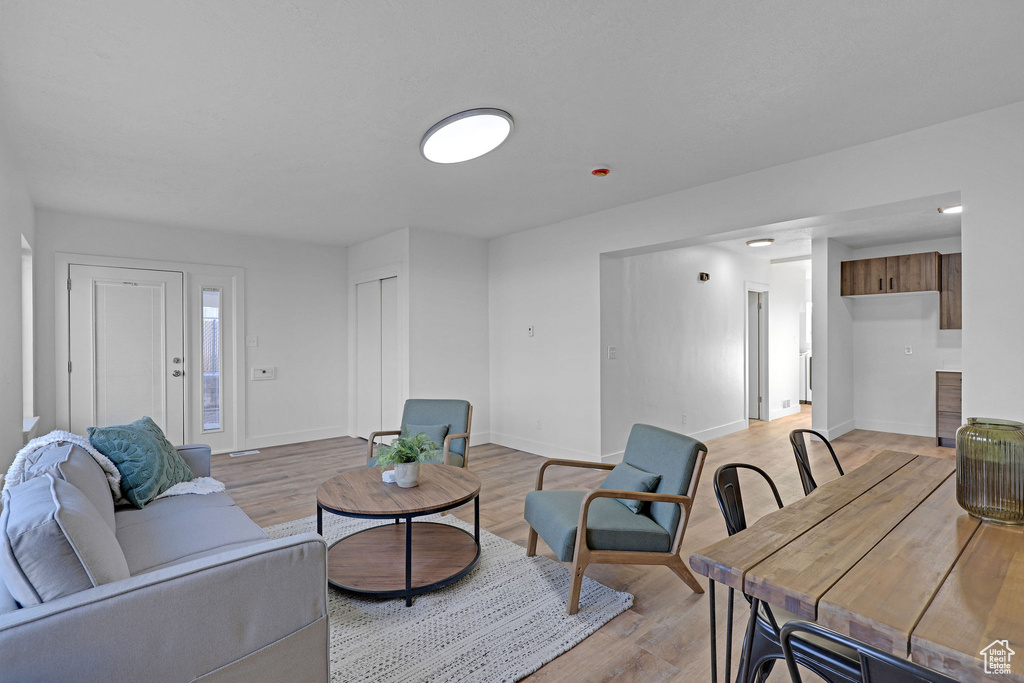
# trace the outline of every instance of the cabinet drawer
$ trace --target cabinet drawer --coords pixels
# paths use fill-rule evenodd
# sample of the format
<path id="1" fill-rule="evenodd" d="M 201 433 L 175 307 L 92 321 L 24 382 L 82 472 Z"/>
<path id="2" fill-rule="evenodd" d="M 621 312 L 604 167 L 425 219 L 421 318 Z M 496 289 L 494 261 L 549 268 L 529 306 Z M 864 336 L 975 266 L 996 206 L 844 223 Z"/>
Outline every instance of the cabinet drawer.
<path id="1" fill-rule="evenodd" d="M 962 398 L 959 389 L 950 392 L 949 387 L 940 387 L 937 396 L 937 411 L 941 412 L 961 414 L 962 410 Z"/>
<path id="2" fill-rule="evenodd" d="M 962 383 L 962 376 L 960 372 L 944 371 L 936 372 L 937 382 L 938 387 L 955 387 L 958 392 L 960 390 Z"/>

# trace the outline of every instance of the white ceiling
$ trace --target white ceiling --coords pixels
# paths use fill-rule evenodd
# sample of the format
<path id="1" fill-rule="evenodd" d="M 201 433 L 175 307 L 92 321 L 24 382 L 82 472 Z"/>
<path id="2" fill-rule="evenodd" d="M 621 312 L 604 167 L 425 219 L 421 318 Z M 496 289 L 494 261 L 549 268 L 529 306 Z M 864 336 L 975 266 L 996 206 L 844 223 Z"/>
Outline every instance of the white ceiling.
<path id="1" fill-rule="evenodd" d="M 846 147 L 1024 99 L 1024 3 L 1017 0 L 861 0 L 854 2 L 581 1 L 541 2 L 474 1 L 182 0 L 0 0 L 0 122 L 39 206 L 131 219 L 347 245 L 406 226 L 494 237 Z M 445 116 L 473 107 L 502 107 L 515 117 L 514 136 L 496 152 L 463 165 L 439 166 L 423 160 L 418 149 L 423 131 Z M 613 169 L 603 180 L 588 173 L 599 165 Z"/>

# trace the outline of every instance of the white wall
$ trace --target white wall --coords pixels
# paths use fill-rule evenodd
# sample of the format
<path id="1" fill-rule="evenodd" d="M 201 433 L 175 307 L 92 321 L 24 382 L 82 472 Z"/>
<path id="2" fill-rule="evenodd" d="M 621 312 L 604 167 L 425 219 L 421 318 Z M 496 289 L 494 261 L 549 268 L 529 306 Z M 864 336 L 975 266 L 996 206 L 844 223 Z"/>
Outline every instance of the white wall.
<path id="1" fill-rule="evenodd" d="M 60 252 L 186 263 L 241 267 L 245 270 L 246 329 L 243 336 L 259 336 L 259 347 L 237 349 L 246 359 L 244 366 L 276 366 L 276 380 L 257 382 L 246 381 L 245 447 L 261 447 L 347 434 L 347 350 L 346 315 L 347 254 L 344 248 L 241 236 L 232 234 L 144 224 L 44 210 L 37 211 L 36 279 L 38 372 L 36 382 L 37 402 L 41 415 L 40 434 L 55 427 L 55 253 Z"/>
<path id="2" fill-rule="evenodd" d="M 22 444 L 23 410 L 22 322 L 22 234 L 32 247 L 36 247 L 33 204 L 27 188 L 10 152 L 0 139 L 0 388 L 0 474 L 4 473 Z"/>
<path id="3" fill-rule="evenodd" d="M 906 294 L 887 294 L 847 298 L 852 304 L 854 382 L 852 386 L 855 428 L 925 436 L 935 436 L 935 371 L 942 369 L 960 370 L 961 364 L 962 330 L 939 330 L 939 296 L 937 292 Z M 849 251 L 852 259 L 871 258 L 932 251 L 947 253 L 960 252 L 960 238 L 947 239 Z M 905 354 L 905 346 L 911 346 L 912 355 Z"/>
<path id="4" fill-rule="evenodd" d="M 1020 210 L 1021 189 L 1024 185 L 1024 102 L 880 140 L 490 241 L 490 307 L 492 440 L 509 446 L 520 440 L 535 441 L 541 455 L 570 454 L 597 460 L 601 452 L 600 358 L 600 253 L 702 239 L 711 235 L 886 204 L 959 190 L 965 208 L 962 218 L 964 285 L 963 377 L 965 413 L 1024 418 L 1024 358 L 1018 341 L 1024 337 L 1024 309 L 1005 307 L 1003 295 L 1018 291 L 1018 255 L 1024 252 L 1024 215 Z M 839 250 L 830 255 L 823 245 L 812 245 L 813 265 L 834 260 L 838 279 Z M 836 406 L 835 425 L 853 419 L 852 402 Z M 821 385 L 820 348 L 815 348 L 815 400 Z M 827 382 L 853 379 L 849 371 L 832 376 L 830 368 Z M 822 338 L 816 306 L 813 325 L 816 339 Z M 536 337 L 526 338 L 526 325 L 536 325 Z M 542 431 L 534 427 L 540 418 L 548 418 Z M 828 293 L 815 290 L 815 302 Z"/>
<path id="5" fill-rule="evenodd" d="M 486 240 L 464 236 L 417 229 L 409 230 L 409 396 L 428 398 L 456 398 L 468 400 L 474 407 L 471 444 L 490 442 L 488 303 L 488 249 Z"/>
<path id="6" fill-rule="evenodd" d="M 602 290 L 610 296 L 602 302 L 602 456 L 612 461 L 622 454 L 632 424 L 640 422 L 686 433 L 698 439 L 708 439 L 746 428 L 745 402 L 745 367 L 746 281 L 768 282 L 769 261 L 708 246 L 669 250 L 619 259 L 621 268 L 603 258 Z M 617 359 L 607 359 L 607 346 L 617 347 Z M 711 276 L 707 282 L 699 281 L 698 274 L 703 271 Z"/>
<path id="7" fill-rule="evenodd" d="M 769 419 L 775 419 L 800 412 L 799 398 L 801 309 L 805 306 L 807 263 L 782 263 L 771 265 L 769 269 L 770 304 L 769 313 L 769 384 L 768 411 Z M 789 401 L 788 407 L 783 407 L 783 401 Z"/>

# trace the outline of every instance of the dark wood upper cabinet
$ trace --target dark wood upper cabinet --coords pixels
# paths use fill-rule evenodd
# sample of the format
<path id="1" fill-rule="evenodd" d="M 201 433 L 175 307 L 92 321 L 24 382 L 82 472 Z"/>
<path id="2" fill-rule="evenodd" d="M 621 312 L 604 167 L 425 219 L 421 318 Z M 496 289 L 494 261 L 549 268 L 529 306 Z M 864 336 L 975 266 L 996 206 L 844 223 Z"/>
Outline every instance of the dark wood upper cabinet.
<path id="1" fill-rule="evenodd" d="M 961 253 L 943 254 L 941 260 L 940 318 L 940 329 L 962 329 L 962 311 L 961 294 L 962 290 L 961 267 L 962 257 Z"/>
<path id="2" fill-rule="evenodd" d="M 841 263 L 841 295 L 845 296 L 886 293 L 886 258 L 876 258 L 851 261 L 845 261 Z"/>
<path id="3" fill-rule="evenodd" d="M 940 291 L 941 255 L 937 252 L 926 252 L 917 254 L 903 255 L 886 258 L 886 271 L 888 279 L 888 292 L 899 292 Z"/>
<path id="4" fill-rule="evenodd" d="M 937 251 L 924 253 L 841 262 L 841 296 L 888 293 L 931 291 L 940 291 L 941 256 Z"/>

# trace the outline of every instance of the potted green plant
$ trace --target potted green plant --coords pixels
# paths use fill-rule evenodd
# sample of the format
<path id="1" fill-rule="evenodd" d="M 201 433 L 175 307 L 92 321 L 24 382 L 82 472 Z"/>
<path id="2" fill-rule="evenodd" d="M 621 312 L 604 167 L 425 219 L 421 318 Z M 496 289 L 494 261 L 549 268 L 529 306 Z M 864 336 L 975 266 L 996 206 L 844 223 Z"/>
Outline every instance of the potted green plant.
<path id="1" fill-rule="evenodd" d="M 411 434 L 402 435 L 390 444 L 382 447 L 378 450 L 376 456 L 377 464 L 383 468 L 389 465 L 394 465 L 395 480 L 399 487 L 408 488 L 419 485 L 420 463 L 439 454 L 438 445 L 423 433 Z"/>

